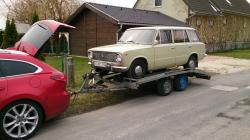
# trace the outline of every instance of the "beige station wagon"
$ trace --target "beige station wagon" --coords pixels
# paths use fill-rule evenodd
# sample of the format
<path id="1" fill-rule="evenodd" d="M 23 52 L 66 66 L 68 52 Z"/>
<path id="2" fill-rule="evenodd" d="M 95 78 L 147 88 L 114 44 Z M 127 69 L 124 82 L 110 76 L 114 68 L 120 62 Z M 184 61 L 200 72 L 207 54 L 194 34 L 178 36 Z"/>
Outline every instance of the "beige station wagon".
<path id="1" fill-rule="evenodd" d="M 120 39 L 117 44 L 93 48 L 88 51 L 88 56 L 93 67 L 98 71 L 104 73 L 112 71 L 113 72 L 126 73 L 128 77 L 137 79 L 144 77 L 148 73 L 157 70 L 175 68 L 173 67 L 184 66 L 184 68 L 189 68 L 193 69 L 198 66 L 198 61 L 205 57 L 205 44 L 201 42 L 197 34 L 195 29 L 187 27 L 176 27 L 168 26 L 166 27 L 144 27 L 134 28 L 126 30 Z"/>

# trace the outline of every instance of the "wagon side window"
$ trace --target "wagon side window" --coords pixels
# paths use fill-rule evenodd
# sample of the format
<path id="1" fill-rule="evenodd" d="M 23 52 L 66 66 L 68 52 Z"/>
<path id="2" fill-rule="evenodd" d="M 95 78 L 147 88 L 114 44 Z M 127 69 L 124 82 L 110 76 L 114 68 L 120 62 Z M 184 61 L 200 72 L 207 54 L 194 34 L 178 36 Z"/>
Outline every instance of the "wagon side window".
<path id="1" fill-rule="evenodd" d="M 200 40 L 198 36 L 196 31 L 194 30 L 187 30 L 187 32 L 190 42 L 200 42 Z"/>
<path id="2" fill-rule="evenodd" d="M 172 43 L 172 35 L 171 30 L 164 30 L 160 31 L 161 40 L 161 44 L 167 44 Z"/>
<path id="3" fill-rule="evenodd" d="M 189 40 L 187 34 L 185 30 L 174 30 L 173 35 L 174 33 L 174 39 L 175 43 L 180 43 L 189 42 Z"/>

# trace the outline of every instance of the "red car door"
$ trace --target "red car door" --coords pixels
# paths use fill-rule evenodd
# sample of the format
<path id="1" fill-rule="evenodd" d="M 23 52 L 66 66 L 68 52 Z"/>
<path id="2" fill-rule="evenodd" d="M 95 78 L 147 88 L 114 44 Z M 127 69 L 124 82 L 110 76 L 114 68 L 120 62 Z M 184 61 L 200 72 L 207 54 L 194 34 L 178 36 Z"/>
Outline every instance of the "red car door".
<path id="1" fill-rule="evenodd" d="M 7 80 L 4 78 L 0 78 L 0 103 L 3 101 L 5 96 L 6 96 L 7 90 Z"/>

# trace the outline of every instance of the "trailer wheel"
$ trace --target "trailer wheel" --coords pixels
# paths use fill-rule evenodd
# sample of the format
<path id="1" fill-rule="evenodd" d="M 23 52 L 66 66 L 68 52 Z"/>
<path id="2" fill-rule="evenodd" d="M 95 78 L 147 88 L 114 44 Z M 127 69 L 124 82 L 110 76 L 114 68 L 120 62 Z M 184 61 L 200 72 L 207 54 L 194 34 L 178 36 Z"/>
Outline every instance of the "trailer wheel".
<path id="1" fill-rule="evenodd" d="M 171 79 L 165 78 L 167 79 L 161 79 L 160 82 L 159 80 L 157 85 L 158 93 L 158 94 L 162 96 L 166 96 L 170 95 L 173 89 L 173 83 L 172 79 Z"/>
<path id="2" fill-rule="evenodd" d="M 184 91 L 188 86 L 188 76 L 186 75 L 178 75 L 180 76 L 175 76 L 174 83 L 174 89 L 177 91 Z"/>

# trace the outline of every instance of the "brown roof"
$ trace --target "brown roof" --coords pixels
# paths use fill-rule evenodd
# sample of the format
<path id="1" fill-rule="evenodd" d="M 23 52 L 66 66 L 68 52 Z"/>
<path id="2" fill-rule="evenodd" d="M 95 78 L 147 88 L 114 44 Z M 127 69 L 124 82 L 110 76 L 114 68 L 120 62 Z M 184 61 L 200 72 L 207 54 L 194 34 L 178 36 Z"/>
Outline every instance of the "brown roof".
<path id="1" fill-rule="evenodd" d="M 172 26 L 188 26 L 183 22 L 179 21 L 173 18 L 163 14 L 159 12 L 153 11 L 143 10 L 128 8 L 113 6 L 91 3 L 84 3 L 76 12 L 67 19 L 66 23 L 70 24 L 78 15 L 82 13 L 84 9 L 88 9 L 100 15 L 105 17 L 110 21 L 115 24 L 135 25 L 148 26 L 155 26 L 159 25 Z"/>

